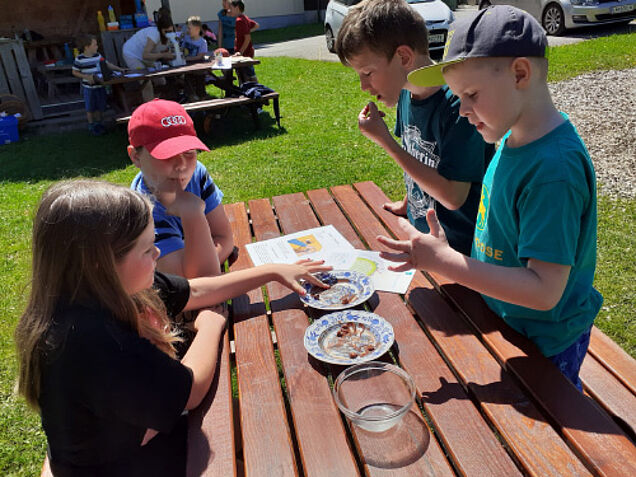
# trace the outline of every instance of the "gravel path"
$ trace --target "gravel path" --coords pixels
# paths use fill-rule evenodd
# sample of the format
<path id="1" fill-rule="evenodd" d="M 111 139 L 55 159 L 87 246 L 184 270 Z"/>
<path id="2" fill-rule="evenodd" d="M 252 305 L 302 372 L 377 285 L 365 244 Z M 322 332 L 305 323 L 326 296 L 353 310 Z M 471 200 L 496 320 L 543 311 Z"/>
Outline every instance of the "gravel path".
<path id="1" fill-rule="evenodd" d="M 636 68 L 617 71 L 612 70 L 584 74 L 562 82 L 549 84 L 554 102 L 558 109 L 567 113 L 587 146 L 595 167 L 599 193 L 615 197 L 636 197 Z"/>

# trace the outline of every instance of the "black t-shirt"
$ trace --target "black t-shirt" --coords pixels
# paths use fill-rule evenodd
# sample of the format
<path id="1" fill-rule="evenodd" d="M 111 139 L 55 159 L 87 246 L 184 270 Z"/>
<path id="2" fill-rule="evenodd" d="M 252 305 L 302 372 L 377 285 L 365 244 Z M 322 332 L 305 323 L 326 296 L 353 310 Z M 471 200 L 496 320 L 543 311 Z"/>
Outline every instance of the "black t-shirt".
<path id="1" fill-rule="evenodd" d="M 39 402 L 43 427 L 47 435 L 51 466 L 55 476 L 103 475 L 132 476 L 175 476 L 184 475 L 187 423 L 183 413 L 193 383 L 190 370 L 116 319 L 106 310 L 96 306 L 72 305 L 59 306 L 48 334 Z M 189 296 L 188 281 L 180 277 L 156 274 L 155 285 L 171 313 L 181 311 Z M 147 428 L 157 429 L 160 433 L 145 446 L 140 445 Z"/>

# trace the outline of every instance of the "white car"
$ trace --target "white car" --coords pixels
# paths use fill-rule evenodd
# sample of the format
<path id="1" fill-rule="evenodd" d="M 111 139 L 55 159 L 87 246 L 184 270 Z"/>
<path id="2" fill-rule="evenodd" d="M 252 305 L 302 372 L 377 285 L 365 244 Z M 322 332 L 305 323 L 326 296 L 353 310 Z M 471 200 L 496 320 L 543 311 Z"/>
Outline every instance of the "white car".
<path id="1" fill-rule="evenodd" d="M 636 0 L 480 0 L 479 8 L 485 8 L 491 5 L 511 5 L 527 11 L 539 21 L 549 35 L 562 35 L 566 29 L 572 29 L 587 26 L 620 22 L 627 23 L 636 18 Z"/>
<path id="2" fill-rule="evenodd" d="M 429 35 L 429 49 L 432 55 L 441 57 L 444 47 L 449 26 L 454 20 L 454 15 L 447 5 L 441 0 L 407 0 L 407 3 L 418 13 L 425 19 Z M 324 24 L 327 47 L 330 52 L 335 52 L 335 40 L 344 17 L 347 13 L 350 7 L 360 2 L 362 0 L 330 0 L 327 6 L 326 11 Z"/>

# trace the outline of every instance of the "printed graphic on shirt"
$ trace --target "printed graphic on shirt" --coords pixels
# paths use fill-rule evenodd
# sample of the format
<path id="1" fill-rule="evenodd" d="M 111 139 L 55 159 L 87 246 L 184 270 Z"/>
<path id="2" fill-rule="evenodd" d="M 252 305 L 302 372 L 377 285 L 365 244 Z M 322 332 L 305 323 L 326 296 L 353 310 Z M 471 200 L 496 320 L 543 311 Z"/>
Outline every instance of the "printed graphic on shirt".
<path id="1" fill-rule="evenodd" d="M 489 208 L 490 197 L 489 192 L 486 185 L 482 185 L 481 195 L 476 224 L 476 228 L 483 231 L 485 227 Z"/>
<path id="2" fill-rule="evenodd" d="M 440 161 L 439 157 L 435 152 L 436 142 L 427 141 L 422 139 L 422 135 L 418 127 L 410 124 L 402 134 L 403 148 L 420 162 L 430 167 L 437 169 Z M 405 172 L 404 176 L 407 192 L 409 209 L 414 220 L 425 216 L 428 209 L 434 207 L 435 200 L 420 189 L 413 179 Z"/>

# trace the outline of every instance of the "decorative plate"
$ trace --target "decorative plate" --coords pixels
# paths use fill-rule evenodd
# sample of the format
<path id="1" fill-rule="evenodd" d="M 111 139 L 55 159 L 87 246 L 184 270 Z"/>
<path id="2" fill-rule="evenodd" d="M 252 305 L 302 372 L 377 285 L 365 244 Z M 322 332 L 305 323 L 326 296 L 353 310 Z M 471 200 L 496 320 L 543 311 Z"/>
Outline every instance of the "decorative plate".
<path id="1" fill-rule="evenodd" d="M 366 275 L 362 273 L 350 270 L 335 270 L 328 272 L 324 272 L 316 274 L 316 278 L 332 286 L 326 290 L 304 281 L 303 286 L 307 293 L 300 296 L 301 301 L 311 307 L 323 310 L 341 310 L 357 306 L 365 301 L 373 295 L 374 291 L 372 280 Z"/>
<path id="2" fill-rule="evenodd" d="M 316 320 L 306 329 L 304 337 L 304 346 L 311 355 L 321 361 L 338 365 L 349 365 L 377 359 L 389 350 L 394 341 L 394 333 L 391 324 L 377 314 L 358 310 L 346 310 L 328 314 Z"/>

